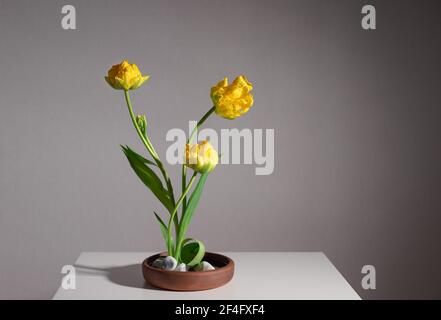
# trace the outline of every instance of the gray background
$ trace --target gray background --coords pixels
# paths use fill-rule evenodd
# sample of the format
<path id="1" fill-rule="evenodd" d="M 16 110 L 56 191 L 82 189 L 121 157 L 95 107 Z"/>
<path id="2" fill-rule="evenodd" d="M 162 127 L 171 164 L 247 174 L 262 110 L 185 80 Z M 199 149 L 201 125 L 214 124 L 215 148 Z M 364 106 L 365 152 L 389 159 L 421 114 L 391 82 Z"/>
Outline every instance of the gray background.
<path id="1" fill-rule="evenodd" d="M 211 176 L 190 230 L 191 235 L 204 241 L 210 251 L 324 251 L 362 298 L 441 298 L 440 217 L 440 71 L 440 6 L 434 1 L 377 1 L 377 30 L 368 32 L 360 28 L 362 1 L 68 1 L 77 8 L 77 31 L 60 28 L 62 1 L 0 1 L 0 298 L 50 298 L 60 283 L 62 265 L 73 263 L 81 251 L 159 251 L 164 245 L 151 210 L 161 208 L 132 172 L 117 144 L 126 143 L 138 150 L 143 150 L 130 123 L 121 92 L 110 89 L 103 78 L 108 68 L 125 57 L 138 64 L 152 79 L 132 96 L 137 112 L 146 112 L 151 120 L 150 133 L 159 153 L 164 156 L 167 145 L 164 134 L 171 128 L 187 128 L 189 119 L 195 120 L 210 107 L 209 88 L 222 77 L 246 74 L 255 86 L 255 107 L 245 116 L 232 122 L 213 116 L 206 125 L 213 128 L 275 128 L 275 172 L 269 176 L 254 176 L 254 165 L 220 165 Z M 377 290 L 368 292 L 361 288 L 361 267 L 367 263 L 377 267 Z M 174 179 L 178 178 L 179 167 L 169 167 Z"/>

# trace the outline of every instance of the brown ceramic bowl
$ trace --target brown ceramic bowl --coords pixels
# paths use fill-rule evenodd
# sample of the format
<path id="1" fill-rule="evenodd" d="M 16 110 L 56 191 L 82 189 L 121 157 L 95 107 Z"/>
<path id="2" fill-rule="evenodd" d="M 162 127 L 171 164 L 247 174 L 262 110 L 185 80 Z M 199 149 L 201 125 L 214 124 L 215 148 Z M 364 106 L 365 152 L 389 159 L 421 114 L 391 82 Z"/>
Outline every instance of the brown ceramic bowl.
<path id="1" fill-rule="evenodd" d="M 210 289 L 222 286 L 232 279 L 234 272 L 234 261 L 223 255 L 214 253 L 206 252 L 203 260 L 207 261 L 215 267 L 215 270 L 211 271 L 192 271 L 186 272 L 168 271 L 152 267 L 151 265 L 153 261 L 163 254 L 157 254 L 149 257 L 142 262 L 142 270 L 144 278 L 147 282 L 156 287 L 169 290 L 178 291 L 197 291 Z"/>

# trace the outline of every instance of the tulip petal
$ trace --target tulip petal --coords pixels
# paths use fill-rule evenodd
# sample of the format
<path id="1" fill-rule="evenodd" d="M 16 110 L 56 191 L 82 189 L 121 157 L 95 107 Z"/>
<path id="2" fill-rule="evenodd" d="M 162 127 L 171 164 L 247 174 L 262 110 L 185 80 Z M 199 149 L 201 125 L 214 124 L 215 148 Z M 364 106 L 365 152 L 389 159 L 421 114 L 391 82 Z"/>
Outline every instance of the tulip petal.
<path id="1" fill-rule="evenodd" d="M 250 92 L 253 88 L 252 84 L 247 79 L 244 75 L 239 75 L 229 86 L 227 77 L 221 81 L 215 86 L 211 88 L 210 96 L 215 107 L 215 113 L 222 117 L 230 120 L 239 117 L 247 112 L 253 104 L 253 98 Z"/>
<path id="2" fill-rule="evenodd" d="M 123 60 L 120 64 L 114 65 L 109 69 L 107 77 L 105 77 L 106 82 L 115 89 L 120 90 L 122 89 L 127 90 L 133 90 L 138 88 L 150 77 L 142 75 L 137 65 L 135 64 L 130 64 L 127 60 Z"/>

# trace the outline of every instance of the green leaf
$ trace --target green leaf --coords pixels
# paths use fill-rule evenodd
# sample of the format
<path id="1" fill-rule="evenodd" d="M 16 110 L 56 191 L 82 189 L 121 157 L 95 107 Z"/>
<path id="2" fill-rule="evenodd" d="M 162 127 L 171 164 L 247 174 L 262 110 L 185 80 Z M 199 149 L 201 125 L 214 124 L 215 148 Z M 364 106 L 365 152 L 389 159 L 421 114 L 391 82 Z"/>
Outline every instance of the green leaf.
<path id="1" fill-rule="evenodd" d="M 127 147 L 122 146 L 123 151 L 127 158 L 132 168 L 143 183 L 149 188 L 162 204 L 166 207 L 170 213 L 174 208 L 168 192 L 163 186 L 161 181 L 154 171 L 147 166 L 143 160 L 139 158 L 140 156 L 135 153 Z"/>
<path id="2" fill-rule="evenodd" d="M 181 260 L 186 264 L 191 267 L 193 267 L 197 265 L 201 262 L 204 257 L 205 253 L 205 248 L 204 244 L 200 241 L 195 239 L 189 238 L 188 238 L 183 241 L 183 246 L 181 252 Z"/>
<path id="3" fill-rule="evenodd" d="M 159 227 L 161 230 L 162 236 L 167 244 L 168 241 L 168 233 L 166 224 L 162 220 L 160 216 L 154 211 L 153 212 L 154 214 L 159 223 Z"/>
<path id="4" fill-rule="evenodd" d="M 209 173 L 206 173 L 202 174 L 187 204 L 186 210 L 185 211 L 181 219 L 180 226 L 180 238 L 179 240 L 183 238 L 190 222 L 194 212 L 199 202 L 202 192 L 204 186 Z"/>
<path id="5" fill-rule="evenodd" d="M 121 145 L 122 148 L 131 154 L 131 156 L 135 157 L 136 158 L 140 161 L 147 164 L 152 165 L 157 167 L 157 165 L 156 163 L 152 161 L 147 159 L 141 155 L 137 153 L 127 146 L 128 145 L 124 146 Z"/>

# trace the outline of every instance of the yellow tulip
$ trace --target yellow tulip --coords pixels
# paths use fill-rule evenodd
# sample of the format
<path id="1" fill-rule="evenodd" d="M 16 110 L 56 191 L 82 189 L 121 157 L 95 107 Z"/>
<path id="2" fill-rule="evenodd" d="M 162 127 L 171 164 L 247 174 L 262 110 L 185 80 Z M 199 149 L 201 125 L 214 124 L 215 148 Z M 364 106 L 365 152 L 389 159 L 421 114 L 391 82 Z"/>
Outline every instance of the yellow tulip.
<path id="1" fill-rule="evenodd" d="M 228 78 L 225 78 L 216 85 L 211 88 L 211 98 L 214 105 L 216 114 L 227 119 L 234 119 L 246 113 L 250 109 L 253 104 L 253 96 L 249 93 L 253 88 L 252 84 L 247 80 L 245 76 L 241 75 L 234 80 L 229 86 L 228 83 Z"/>
<path id="2" fill-rule="evenodd" d="M 195 144 L 191 146 L 188 143 L 186 146 L 186 162 L 186 166 L 192 169 L 196 172 L 201 173 L 211 172 L 215 168 L 218 163 L 218 153 L 211 145 L 206 139 L 198 144 Z"/>
<path id="3" fill-rule="evenodd" d="M 130 64 L 127 60 L 123 60 L 120 64 L 114 65 L 109 69 L 108 74 L 105 78 L 108 84 L 113 88 L 119 90 L 134 90 L 140 87 L 149 77 L 148 75 L 142 75 L 139 69 L 136 64 Z"/>

